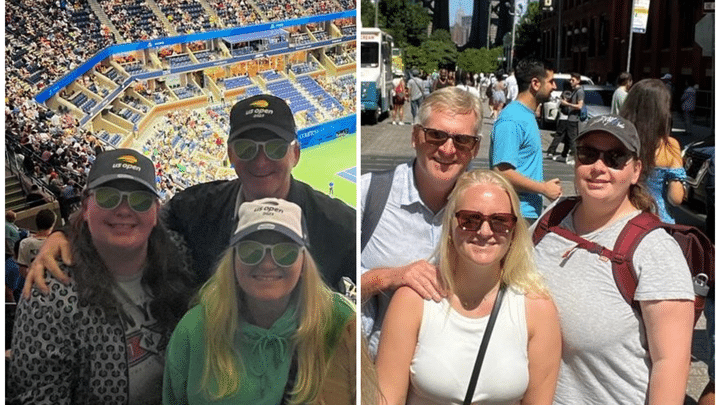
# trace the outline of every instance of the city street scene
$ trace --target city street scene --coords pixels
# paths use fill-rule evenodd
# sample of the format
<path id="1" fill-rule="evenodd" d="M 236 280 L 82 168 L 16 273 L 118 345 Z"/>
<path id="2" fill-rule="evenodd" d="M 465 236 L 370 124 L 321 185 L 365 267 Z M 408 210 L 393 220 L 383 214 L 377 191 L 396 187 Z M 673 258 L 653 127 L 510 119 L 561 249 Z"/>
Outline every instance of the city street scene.
<path id="1" fill-rule="evenodd" d="M 714 2 L 692 2 L 645 0 L 617 0 L 463 1 L 361 0 L 361 21 L 361 158 L 360 205 L 371 204 L 367 189 L 368 173 L 401 172 L 395 168 L 414 161 L 419 164 L 429 138 L 428 122 L 442 122 L 417 112 L 423 101 L 443 87 L 456 86 L 479 97 L 482 113 L 477 153 L 467 166 L 468 171 L 491 168 L 493 131 L 499 121 L 513 118 L 501 114 L 513 102 L 523 101 L 523 89 L 518 89 L 518 62 L 531 57 L 552 68 L 555 89 L 545 98 L 533 93 L 536 122 L 541 149 L 534 152 L 542 155 L 542 178 L 546 181 L 557 178 L 564 196 L 584 195 L 575 185 L 576 174 L 586 162 L 575 163 L 574 140 L 592 118 L 613 113 L 628 119 L 636 126 L 643 147 L 654 135 L 643 132 L 649 128 L 648 121 L 668 119 L 659 144 L 671 146 L 676 156 L 671 166 L 683 173 L 682 181 L 666 180 L 663 193 L 674 183 L 682 184 L 681 199 L 675 203 L 666 196 L 665 209 L 675 223 L 697 227 L 714 241 Z M 709 384 L 708 363 L 712 368 L 708 324 L 703 314 L 693 327 L 691 364 L 684 399 L 684 404 L 714 404 L 714 385 Z M 434 128 L 441 136 L 430 159 L 461 150 L 457 133 L 444 128 Z M 409 397 L 426 395 L 439 401 L 423 384 L 414 370 L 410 382 L 399 389 Z M 392 390 L 386 382 L 386 358 L 396 358 L 382 353 L 382 338 L 376 360 L 380 391 Z M 595 395 L 590 388 L 566 403 L 642 403 L 622 400 L 624 393 L 607 402 L 582 397 Z M 599 386 L 622 386 L 621 380 L 631 377 L 617 375 L 621 368 L 597 376 Z M 660 105 L 665 115 L 649 116 L 639 107 L 633 116 L 631 105 Z M 368 252 L 375 252 L 371 236 L 367 251 L 363 249 L 361 269 L 373 268 L 366 263 L 377 263 Z M 643 347 L 655 339 L 640 325 Z M 623 103 L 612 106 L 621 92 L 630 101 L 623 111 Z M 606 170 L 613 171 L 605 157 L 595 155 L 595 166 L 600 158 Z M 554 201 L 541 193 L 543 211 Z M 643 388 L 643 395 L 654 396 L 652 384 Z M 373 334 L 365 331 L 373 354 Z M 474 361 L 481 336 L 477 336 L 477 344 L 469 362 Z M 462 364 L 469 378 L 472 364 Z M 556 299 L 561 320 L 564 316 L 562 306 Z M 467 383 L 462 386 L 459 401 L 464 397 Z M 647 93 L 652 88 L 661 89 L 662 93 Z M 439 212 L 426 207 L 428 216 Z M 424 345 L 420 331 L 417 347 Z M 613 388 L 600 389 L 612 396 Z M 411 359 L 416 369 L 417 351 Z M 579 116 L 572 131 L 573 115 Z M 667 166 L 656 159 L 655 167 Z M 651 349 L 646 361 L 653 362 Z M 597 347 L 599 357 L 606 349 Z M 367 213 L 362 219 L 364 233 Z M 617 340 L 627 338 L 618 332 Z"/>

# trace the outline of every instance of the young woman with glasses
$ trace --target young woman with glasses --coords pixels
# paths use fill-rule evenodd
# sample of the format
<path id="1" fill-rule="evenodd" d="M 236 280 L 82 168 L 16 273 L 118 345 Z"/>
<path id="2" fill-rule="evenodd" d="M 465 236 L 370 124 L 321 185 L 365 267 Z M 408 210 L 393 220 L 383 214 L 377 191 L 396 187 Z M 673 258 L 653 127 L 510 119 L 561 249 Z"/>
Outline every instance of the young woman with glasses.
<path id="1" fill-rule="evenodd" d="M 563 338 L 563 354 L 555 400 L 555 404 L 629 404 L 658 403 L 679 404 L 683 402 L 690 363 L 690 350 L 693 327 L 693 287 L 686 261 L 676 241 L 662 229 L 656 229 L 643 238 L 633 256 L 633 266 L 637 273 L 637 289 L 633 298 L 639 302 L 640 312 L 635 311 L 624 299 L 617 287 L 610 261 L 597 253 L 578 247 L 578 243 L 553 232 L 547 233 L 536 246 L 536 261 L 558 307 Z M 654 210 L 654 200 L 644 188 L 642 143 L 632 122 L 618 116 L 609 115 L 590 119 L 577 138 L 575 173 L 575 186 L 580 200 L 560 223 L 559 227 L 612 250 L 624 225 L 640 213 Z"/>
<path id="2" fill-rule="evenodd" d="M 82 201 L 82 209 L 71 219 L 69 240 L 74 264 L 65 268 L 72 280 L 66 285 L 49 275 L 46 279 L 50 293 L 44 294 L 35 289 L 30 299 L 22 299 L 18 306 L 7 387 L 9 401 L 13 403 L 50 404 L 71 403 L 160 404 L 165 349 L 171 333 L 184 312 L 193 289 L 187 256 L 158 220 L 159 204 L 152 161 L 134 150 L 118 149 L 101 153 L 91 168 Z"/>
<path id="3" fill-rule="evenodd" d="M 499 305 L 499 312 L 472 398 L 473 403 L 515 404 L 519 402 L 551 404 L 560 359 L 561 341 L 557 313 L 534 266 L 532 247 L 525 221 L 518 221 L 519 200 L 511 185 L 499 174 L 492 171 L 479 170 L 463 174 L 458 180 L 445 209 L 442 234 L 434 258 L 439 265 L 441 284 L 448 294 L 439 303 L 423 299 L 410 287 L 402 287 L 394 294 L 384 321 L 376 364 L 381 395 L 387 404 L 440 404 L 463 403 L 474 363 L 494 305 Z M 501 290 L 505 293 L 497 304 L 496 298 Z"/>
<path id="4" fill-rule="evenodd" d="M 316 266 L 307 249 L 307 238 L 300 207 L 284 200 L 268 198 L 242 204 L 239 209 L 239 223 L 228 248 L 221 258 L 213 275 L 198 293 L 197 304 L 183 317 L 173 334 L 168 348 L 162 401 L 167 404 L 198 404 L 221 403 L 274 405 L 284 403 L 320 404 L 352 404 L 355 397 L 355 320 L 353 305 L 339 294 L 332 292 L 323 282 Z"/>

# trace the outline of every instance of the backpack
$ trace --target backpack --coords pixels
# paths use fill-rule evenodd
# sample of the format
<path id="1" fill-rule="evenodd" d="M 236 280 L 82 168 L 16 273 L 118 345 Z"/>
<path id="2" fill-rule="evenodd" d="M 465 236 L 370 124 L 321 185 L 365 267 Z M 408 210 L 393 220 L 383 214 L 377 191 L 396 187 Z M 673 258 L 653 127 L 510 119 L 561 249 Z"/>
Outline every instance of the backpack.
<path id="1" fill-rule="evenodd" d="M 580 111 L 579 118 L 580 122 L 585 121 L 588 119 L 588 113 L 586 105 L 583 102 L 583 105 Z"/>
<path id="2" fill-rule="evenodd" d="M 715 261 L 714 244 L 698 229 L 691 226 L 662 223 L 655 214 L 644 212 L 629 221 L 621 231 L 612 250 L 583 238 L 559 226 L 563 218 L 567 216 L 580 200 L 578 197 L 572 197 L 560 202 L 539 219 L 532 236 L 533 242 L 536 246 L 549 231 L 578 243 L 578 248 L 585 249 L 608 259 L 612 262 L 613 274 L 618 288 L 625 301 L 642 317 L 639 303 L 633 299 L 638 282 L 633 266 L 633 255 L 638 245 L 649 232 L 659 228 L 665 229 L 679 244 L 690 270 L 695 290 L 695 323 L 699 318 L 705 306 L 705 298 L 714 286 L 714 265 Z"/>
<path id="3" fill-rule="evenodd" d="M 370 183 L 366 197 L 361 222 L 361 253 L 369 241 L 378 223 L 384 209 L 389 196 L 392 185 L 395 168 L 387 171 L 371 173 L 370 179 Z"/>

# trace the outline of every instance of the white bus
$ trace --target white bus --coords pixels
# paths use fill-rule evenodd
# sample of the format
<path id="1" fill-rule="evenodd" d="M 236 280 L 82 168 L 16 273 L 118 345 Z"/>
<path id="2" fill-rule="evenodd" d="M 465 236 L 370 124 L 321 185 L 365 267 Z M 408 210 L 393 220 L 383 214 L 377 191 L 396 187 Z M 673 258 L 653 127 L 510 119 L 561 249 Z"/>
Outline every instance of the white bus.
<path id="1" fill-rule="evenodd" d="M 391 110 L 391 97 L 393 73 L 392 68 L 392 54 L 393 40 L 390 35 L 377 28 L 361 28 L 361 35 L 361 111 L 370 116 L 371 123 L 377 123 L 380 115 Z"/>

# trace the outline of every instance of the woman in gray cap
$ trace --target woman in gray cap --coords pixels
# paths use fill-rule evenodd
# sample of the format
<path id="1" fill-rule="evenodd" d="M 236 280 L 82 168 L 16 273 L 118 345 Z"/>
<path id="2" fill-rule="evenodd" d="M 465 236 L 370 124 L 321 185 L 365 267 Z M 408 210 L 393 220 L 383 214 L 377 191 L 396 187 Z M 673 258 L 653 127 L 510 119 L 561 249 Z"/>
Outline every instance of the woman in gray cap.
<path id="1" fill-rule="evenodd" d="M 67 286 L 48 275 L 47 280 L 50 292 L 46 295 L 35 289 L 30 300 L 22 299 L 18 306 L 7 389 L 12 403 L 51 404 L 71 403 L 148 404 L 160 403 L 165 348 L 171 332 L 183 314 L 192 289 L 187 256 L 158 220 L 158 203 L 153 161 L 132 149 L 118 149 L 100 154 L 90 171 L 80 210 L 70 221 L 70 243 L 75 264 L 65 269 L 72 279 Z"/>
<path id="2" fill-rule="evenodd" d="M 280 199 L 266 198 L 241 204 L 238 214 L 239 221 L 228 248 L 222 256 L 213 275 L 200 290 L 197 305 L 183 317 L 173 334 L 168 349 L 162 400 L 166 404 L 195 404 L 226 403 L 254 405 L 290 403 L 315 404 L 354 404 L 355 374 L 355 307 L 341 295 L 333 292 L 325 285 L 307 248 L 308 239 L 299 205 Z"/>
<path id="3" fill-rule="evenodd" d="M 636 290 L 625 298 L 618 287 L 629 283 L 616 281 L 614 263 L 623 260 L 612 253 L 626 224 L 642 214 L 655 211 L 654 200 L 644 188 L 641 142 L 633 123 L 618 116 L 609 115 L 592 118 L 577 137 L 575 172 L 575 185 L 579 198 L 560 199 L 534 226 L 535 251 L 538 268 L 545 278 L 559 311 L 563 341 L 562 360 L 554 404 L 683 404 L 690 363 L 690 351 L 693 328 L 693 287 L 687 263 L 677 242 L 663 229 L 654 229 L 642 237 L 630 261 L 637 280 Z"/>

